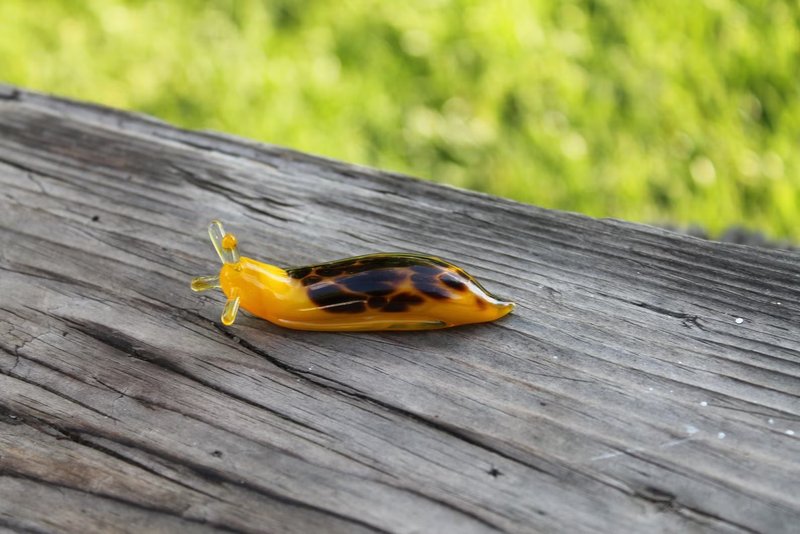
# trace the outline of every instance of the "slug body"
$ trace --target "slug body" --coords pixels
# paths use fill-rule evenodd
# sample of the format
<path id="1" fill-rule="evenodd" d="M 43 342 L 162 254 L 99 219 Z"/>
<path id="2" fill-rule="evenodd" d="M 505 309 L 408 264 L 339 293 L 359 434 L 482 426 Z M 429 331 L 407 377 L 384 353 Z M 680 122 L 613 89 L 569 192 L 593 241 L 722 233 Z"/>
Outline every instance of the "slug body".
<path id="1" fill-rule="evenodd" d="M 239 306 L 254 315 L 284 327 L 307 330 L 349 331 L 434 329 L 495 320 L 508 314 L 515 305 L 492 296 L 471 276 L 459 268 L 441 259 L 432 256 L 402 253 L 365 255 L 317 265 L 284 269 L 237 255 L 235 238 L 230 234 L 225 234 L 220 223 L 214 220 L 208 230 L 223 263 L 218 277 L 201 277 L 193 280 L 192 288 L 199 291 L 219 286 L 228 298 L 221 320 L 226 325 L 232 324 Z"/>

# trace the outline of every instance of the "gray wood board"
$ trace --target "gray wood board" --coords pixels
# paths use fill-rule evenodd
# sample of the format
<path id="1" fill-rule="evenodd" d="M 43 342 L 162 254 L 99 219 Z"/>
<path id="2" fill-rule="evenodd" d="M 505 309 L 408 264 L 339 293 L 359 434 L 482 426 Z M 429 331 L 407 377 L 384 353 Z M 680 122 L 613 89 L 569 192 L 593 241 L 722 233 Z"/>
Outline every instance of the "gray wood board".
<path id="1" fill-rule="evenodd" d="M 183 131 L 147 117 L 2 87 L 0 102 L 0 529 L 41 531 L 172 531 L 176 529 L 291 532 L 692 531 L 796 531 L 800 524 L 800 254 L 714 243 L 635 224 L 557 212 L 211 133 Z M 464 267 L 493 291 L 519 303 L 516 312 L 496 323 L 418 333 L 318 333 L 285 330 L 243 313 L 230 329 L 220 326 L 221 293 L 193 294 L 187 285 L 193 275 L 213 274 L 219 267 L 204 228 L 217 217 L 238 235 L 243 255 L 286 266 L 320 262 L 369 252 L 416 251 L 439 255 Z"/>

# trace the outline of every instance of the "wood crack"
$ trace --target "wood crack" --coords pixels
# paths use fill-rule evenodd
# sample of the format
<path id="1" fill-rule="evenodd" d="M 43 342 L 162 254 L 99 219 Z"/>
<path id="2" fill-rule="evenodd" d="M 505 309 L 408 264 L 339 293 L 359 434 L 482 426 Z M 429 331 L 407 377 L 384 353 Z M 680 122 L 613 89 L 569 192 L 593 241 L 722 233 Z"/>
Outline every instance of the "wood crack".
<path id="1" fill-rule="evenodd" d="M 441 498 L 434 497 L 424 492 L 400 486 L 390 485 L 391 487 L 414 495 L 435 503 L 443 507 L 454 511 L 459 514 L 464 516 L 496 532 L 506 532 L 505 529 L 491 522 L 474 512 L 458 506 Z"/>
<path id="2" fill-rule="evenodd" d="M 66 489 L 84 494 L 94 498 L 104 499 L 133 507 L 146 512 L 173 517 L 183 522 L 196 525 L 210 526 L 223 532 L 238 533 L 243 533 L 244 531 L 233 529 L 225 525 L 213 523 L 205 520 L 186 517 L 167 508 L 161 507 L 151 506 L 138 502 L 106 494 L 94 492 L 84 488 L 61 485 L 36 477 L 4 468 L 0 470 L 0 478 L 5 477 L 14 478 L 58 489 Z"/>
<path id="3" fill-rule="evenodd" d="M 321 430 L 264 405 L 260 404 L 218 385 L 210 383 L 184 370 L 162 356 L 145 349 L 135 347 L 134 343 L 138 340 L 130 339 L 120 332 L 109 330 L 106 326 L 88 322 L 80 322 L 64 318 L 66 322 L 72 325 L 75 329 L 96 340 L 117 350 L 170 371 L 208 388 L 221 393 L 250 406 L 270 413 L 294 425 L 318 434 L 325 434 Z"/>
<path id="4" fill-rule="evenodd" d="M 215 193 L 222 196 L 233 203 L 241 206 L 254 212 L 284 223 L 299 222 L 299 221 L 278 215 L 271 211 L 258 207 L 252 203 L 245 200 L 260 201 L 275 205 L 281 207 L 295 207 L 294 205 L 285 203 L 265 196 L 255 197 L 250 197 L 240 191 L 236 191 L 228 188 L 219 183 L 201 178 L 196 174 L 181 167 L 173 166 L 173 168 L 180 172 L 186 181 L 201 189 Z"/>
<path id="5" fill-rule="evenodd" d="M 2 370 L 0 370 L 0 374 L 7 376 L 44 390 L 71 403 L 79 406 L 105 418 L 108 418 L 115 421 L 118 421 L 118 419 L 95 408 L 79 400 L 72 398 L 49 386 L 44 385 L 31 380 L 18 374 Z"/>
<path id="6" fill-rule="evenodd" d="M 84 436 L 100 438 L 108 441 L 139 450 L 159 459 L 185 468 L 194 474 L 210 482 L 221 484 L 229 484 L 240 487 L 266 498 L 291 506 L 312 511 L 381 533 L 389 533 L 376 526 L 353 517 L 307 503 L 278 493 L 259 485 L 231 477 L 228 473 L 149 448 L 137 442 L 132 442 L 119 436 L 99 435 L 92 434 L 85 429 L 68 427 L 67 425 L 44 421 L 39 418 L 27 414 L 24 418 L 34 420 L 40 425 L 50 427 L 71 441 L 104 452 L 95 443 L 88 440 Z M 146 508 L 137 503 L 120 500 L 122 502 Z M 97 496 L 118 500 L 113 497 L 99 494 L 92 494 Z M 19 474 L 20 477 L 29 478 L 26 474 Z M 46 481 L 39 481 L 45 484 L 51 484 Z M 119 460 L 128 462 L 128 458 Z M 81 491 L 80 488 L 69 488 Z M 0 471 L 0 477 L 4 472 Z M 153 509 L 159 511 L 162 509 Z"/>
<path id="7" fill-rule="evenodd" d="M 541 473 L 551 476 L 556 476 L 543 468 L 524 461 L 508 454 L 466 434 L 465 432 L 403 409 L 372 397 L 349 386 L 344 389 L 331 386 L 327 382 L 336 382 L 327 377 L 324 378 L 325 382 L 320 380 L 312 380 L 307 377 L 315 375 L 297 367 L 289 365 L 274 357 L 247 341 L 231 334 L 222 328 L 218 327 L 221 332 L 250 351 L 266 359 L 278 367 L 294 375 L 308 380 L 317 386 L 337 393 L 347 395 L 380 407 L 390 412 L 413 420 L 430 428 L 456 438 L 478 448 L 496 455 Z"/>

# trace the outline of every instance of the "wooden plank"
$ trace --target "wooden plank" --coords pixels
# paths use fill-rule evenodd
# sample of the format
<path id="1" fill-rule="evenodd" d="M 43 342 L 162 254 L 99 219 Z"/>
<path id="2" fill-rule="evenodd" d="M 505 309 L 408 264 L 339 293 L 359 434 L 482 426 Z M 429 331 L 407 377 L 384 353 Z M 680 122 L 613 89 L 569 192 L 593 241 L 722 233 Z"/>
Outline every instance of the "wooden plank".
<path id="1" fill-rule="evenodd" d="M 795 531 L 800 520 L 800 329 L 800 254 L 708 242 L 640 225 L 547 210 L 215 134 L 184 131 L 145 117 L 3 87 L 0 91 L 0 426 L 0 528 L 63 531 L 157 530 L 458 532 L 523 531 Z M 230 329 L 219 325 L 222 296 L 191 294 L 188 279 L 218 268 L 204 229 L 211 218 L 221 218 L 239 237 L 243 254 L 285 266 L 380 251 L 422 251 L 455 261 L 519 305 L 516 312 L 498 323 L 419 333 L 346 334 L 287 331 L 245 315 Z"/>

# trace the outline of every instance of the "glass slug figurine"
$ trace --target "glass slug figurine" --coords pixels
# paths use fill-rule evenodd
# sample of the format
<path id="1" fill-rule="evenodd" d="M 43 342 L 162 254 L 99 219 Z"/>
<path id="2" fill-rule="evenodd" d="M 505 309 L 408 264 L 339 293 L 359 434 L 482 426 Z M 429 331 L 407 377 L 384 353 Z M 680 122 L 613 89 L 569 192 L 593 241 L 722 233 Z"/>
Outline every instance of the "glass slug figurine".
<path id="1" fill-rule="evenodd" d="M 512 311 L 515 304 L 493 297 L 471 276 L 459 268 L 441 259 L 432 256 L 402 253 L 370 254 L 317 265 L 284 269 L 248 258 L 239 256 L 236 236 L 225 233 L 221 222 L 214 220 L 208 229 L 211 240 L 223 264 L 218 276 L 196 277 L 190 285 L 195 292 L 220 287 L 227 298 L 221 317 L 222 323 L 229 326 L 233 323 L 240 307 L 259 317 L 281 326 L 294 329 L 332 331 L 425 330 L 497 320 Z"/>

